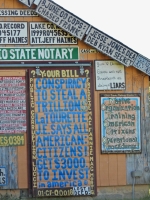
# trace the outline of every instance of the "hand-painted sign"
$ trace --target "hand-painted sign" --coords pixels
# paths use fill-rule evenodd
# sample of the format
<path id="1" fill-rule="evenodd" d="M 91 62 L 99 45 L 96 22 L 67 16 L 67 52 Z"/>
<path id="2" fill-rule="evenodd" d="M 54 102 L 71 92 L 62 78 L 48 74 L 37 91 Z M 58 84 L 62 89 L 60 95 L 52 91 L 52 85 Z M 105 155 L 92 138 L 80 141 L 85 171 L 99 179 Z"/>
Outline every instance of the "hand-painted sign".
<path id="1" fill-rule="evenodd" d="M 95 193 L 94 146 L 93 134 L 92 99 L 90 82 L 91 82 L 92 75 L 90 67 L 85 67 L 81 76 L 80 69 L 62 69 L 58 68 L 54 70 L 41 70 L 40 75 L 36 75 L 34 70 L 30 71 L 30 87 L 31 127 L 32 149 L 33 195 L 38 197 L 49 196 L 65 196 L 88 195 L 94 195 Z"/>
<path id="2" fill-rule="evenodd" d="M 28 43 L 27 28 L 27 22 L 0 22 L 0 44 L 26 44 Z"/>
<path id="3" fill-rule="evenodd" d="M 14 60 L 19 61 L 19 60 L 23 61 L 28 60 L 26 61 L 33 60 L 78 60 L 79 58 L 79 56 L 78 47 L 58 47 L 60 48 L 54 47 L 48 48 L 42 47 L 44 48 L 21 47 L 16 47 L 8 48 L 2 47 L 4 48 L 0 48 L 0 61 L 6 61 L 4 60 L 10 61 Z"/>
<path id="4" fill-rule="evenodd" d="M 101 52 L 109 56 L 115 60 L 119 61 L 121 63 L 126 66 L 131 66 L 135 60 L 137 56 L 137 53 L 132 50 L 123 44 L 114 39 L 97 29 L 93 27 L 91 27 L 91 28 L 87 36 L 86 35 L 85 43 L 86 43 L 92 46 Z"/>
<path id="5" fill-rule="evenodd" d="M 24 134 L 19 134 L 15 135 L 17 134 L 12 135 L 11 133 L 11 135 L 5 134 L 5 135 L 3 134 L 1 135 L 0 136 L 0 147 L 5 146 L 5 147 L 8 146 L 24 146 L 25 144 Z"/>
<path id="6" fill-rule="evenodd" d="M 31 7 L 32 3 L 33 5 L 34 0 L 18 0 L 21 2 L 26 5 L 26 6 Z"/>
<path id="7" fill-rule="evenodd" d="M 136 59 L 133 65 L 135 67 L 140 70 L 144 72 L 150 76 L 150 60 L 139 54 Z"/>
<path id="8" fill-rule="evenodd" d="M 140 115 L 141 117 L 140 108 L 140 94 L 101 94 L 100 104 L 101 106 L 101 149 L 102 153 L 139 153 L 141 150 L 141 139 L 140 132 L 141 134 L 140 125 Z"/>
<path id="9" fill-rule="evenodd" d="M 21 17 L 19 16 L 25 17 L 32 16 L 32 17 L 36 16 L 37 17 L 38 16 L 36 12 L 34 10 L 30 9 L 0 9 L 0 16 L 9 16 L 13 17 L 11 16 L 17 17 Z"/>
<path id="10" fill-rule="evenodd" d="M 0 166 L 0 186 L 6 186 L 7 184 L 7 178 L 6 167 Z"/>
<path id="11" fill-rule="evenodd" d="M 124 90 L 125 88 L 125 81 L 124 66 L 118 62 L 113 60 L 111 61 L 95 61 L 95 67 L 96 85 L 96 90 Z"/>
<path id="12" fill-rule="evenodd" d="M 65 31 L 61 29 L 52 23 L 42 22 L 34 22 L 30 23 L 30 44 L 77 44 L 77 38 L 74 37 Z"/>
<path id="13" fill-rule="evenodd" d="M 81 40 L 84 36 L 89 27 L 89 24 L 84 21 L 68 11 L 63 8 L 57 4 L 50 0 L 41 0 L 41 1 L 37 7 L 36 10 L 37 13 L 45 18 L 49 21 L 52 22 L 63 29 L 68 32 L 72 35 Z"/>
<path id="14" fill-rule="evenodd" d="M 0 77 L 0 133 L 22 133 L 26 132 L 26 104 L 25 85 L 25 77 Z M 0 143 L 6 142 L 7 138 L 6 138 L 5 142 L 3 137 L 0 137 L 1 141 Z M 15 142 L 17 138 L 13 138 L 9 138 L 9 141 L 12 142 L 12 139 L 15 139 L 13 140 L 15 144 Z"/>

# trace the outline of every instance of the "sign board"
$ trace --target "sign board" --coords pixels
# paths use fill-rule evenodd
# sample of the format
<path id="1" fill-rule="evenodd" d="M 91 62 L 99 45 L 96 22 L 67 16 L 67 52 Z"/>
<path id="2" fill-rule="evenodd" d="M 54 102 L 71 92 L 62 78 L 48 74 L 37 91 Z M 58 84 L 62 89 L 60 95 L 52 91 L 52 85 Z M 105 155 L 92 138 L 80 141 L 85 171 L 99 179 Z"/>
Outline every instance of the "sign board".
<path id="1" fill-rule="evenodd" d="M 119 94 L 115 93 L 117 94 L 102 94 L 100 95 L 101 117 L 101 149 L 102 153 L 137 153 L 141 152 L 141 129 L 140 125 L 141 123 L 141 114 L 140 109 L 141 111 L 140 102 L 140 94 Z"/>
<path id="2" fill-rule="evenodd" d="M 111 61 L 95 61 L 95 67 L 96 85 L 96 90 L 124 90 L 125 88 L 125 81 L 124 66 L 118 62 L 113 60 Z"/>
<path id="3" fill-rule="evenodd" d="M 35 48 L 29 47 L 14 47 L 10 48 L 5 47 L 1 48 L 0 49 L 0 61 L 25 61 L 34 60 L 34 61 L 41 60 L 78 60 L 79 58 L 79 54 L 78 47 L 59 47 L 61 48 L 54 47 L 48 48 L 42 47 L 44 48 L 39 47 Z"/>
<path id="4" fill-rule="evenodd" d="M 7 134 L 4 134 L 0 135 L 0 147 L 13 146 L 24 146 L 25 144 L 24 134 L 16 134 L 18 135 L 14 134 L 9 135 Z"/>
<path id="5" fill-rule="evenodd" d="M 93 103 L 91 91 L 92 89 L 91 85 L 92 75 L 90 67 L 84 67 L 82 75 L 79 68 L 65 68 L 65 63 L 63 69 L 59 68 L 44 70 L 40 70 L 40 75 L 36 75 L 34 70 L 30 70 L 30 102 L 31 123 L 32 153 L 32 169 L 33 191 L 33 197 L 56 196 L 80 196 L 78 195 L 88 196 L 95 195 L 95 169 L 93 129 L 93 116 L 92 107 Z"/>
<path id="6" fill-rule="evenodd" d="M 45 18 L 49 21 L 52 22 L 63 29 L 68 32 L 72 35 L 81 40 L 83 38 L 89 27 L 89 24 L 84 21 L 68 11 L 63 8 L 57 4 L 50 0 L 41 0 L 36 9 L 36 12 L 40 15 Z"/>
<path id="7" fill-rule="evenodd" d="M 0 186 L 6 186 L 7 184 L 7 178 L 6 167 L 0 166 Z"/>
<path id="8" fill-rule="evenodd" d="M 29 7 L 31 7 L 32 3 L 33 5 L 34 0 L 19 0 L 19 1 Z"/>
<path id="9" fill-rule="evenodd" d="M 31 23 L 30 24 L 30 44 L 64 44 L 77 44 L 77 38 L 76 38 L 65 31 L 61 29 L 52 23 L 42 22 L 33 22 Z"/>
<path id="10" fill-rule="evenodd" d="M 0 44 L 14 44 L 12 45 L 19 44 L 28 44 L 27 26 L 27 22 L 0 22 Z"/>
<path id="11" fill-rule="evenodd" d="M 25 83 L 25 77 L 0 77 L 0 125 L 0 132 L 1 134 L 14 133 L 22 133 L 26 132 L 27 127 L 26 126 L 26 99 L 25 90 L 26 92 Z M 12 144 L 16 142 L 17 138 L 5 138 L 7 140 L 11 140 Z M 0 143 L 3 143 L 3 137 L 0 138 L 2 140 Z M 12 142 L 12 139 L 13 139 L 14 142 Z"/>
<path id="12" fill-rule="evenodd" d="M 142 71 L 150 76 L 150 60 L 139 54 L 136 59 L 133 65 L 133 66 Z"/>
<path id="13" fill-rule="evenodd" d="M 132 66 L 137 56 L 137 53 L 126 46 L 118 41 L 114 39 L 97 29 L 93 27 L 91 27 L 90 32 L 89 30 L 88 34 L 85 39 L 84 42 L 90 45 L 98 50 L 103 53 L 109 56 L 115 60 L 119 61 L 121 63 L 126 66 Z"/>
<path id="14" fill-rule="evenodd" d="M 36 16 L 37 17 L 38 16 L 36 12 L 34 10 L 30 9 L 0 9 L 0 15 L 1 17 L 5 16 L 9 16 L 13 17 L 11 16 L 17 17 L 21 17 L 19 16 L 26 17 L 32 16 L 32 17 Z"/>

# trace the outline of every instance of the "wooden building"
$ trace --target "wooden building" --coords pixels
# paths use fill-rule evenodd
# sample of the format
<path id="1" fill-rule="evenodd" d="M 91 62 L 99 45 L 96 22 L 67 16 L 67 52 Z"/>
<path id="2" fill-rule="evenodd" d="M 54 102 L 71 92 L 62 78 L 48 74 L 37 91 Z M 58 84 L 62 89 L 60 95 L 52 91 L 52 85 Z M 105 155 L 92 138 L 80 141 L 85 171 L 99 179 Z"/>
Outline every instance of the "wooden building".
<path id="1" fill-rule="evenodd" d="M 47 0 L 35 1 L 34 5 L 32 1 L 6 0 L 0 0 L 0 105 L 0 192 L 2 196 L 8 193 L 21 196 L 40 197 L 71 196 L 100 196 L 101 199 L 107 195 L 114 195 L 118 194 L 125 198 L 130 193 L 135 194 L 134 187 L 139 185 L 148 196 L 150 177 L 150 173 L 149 114 L 149 84 L 150 64 L 149 60 L 120 42 L 99 30 L 58 5 L 53 1 Z"/>

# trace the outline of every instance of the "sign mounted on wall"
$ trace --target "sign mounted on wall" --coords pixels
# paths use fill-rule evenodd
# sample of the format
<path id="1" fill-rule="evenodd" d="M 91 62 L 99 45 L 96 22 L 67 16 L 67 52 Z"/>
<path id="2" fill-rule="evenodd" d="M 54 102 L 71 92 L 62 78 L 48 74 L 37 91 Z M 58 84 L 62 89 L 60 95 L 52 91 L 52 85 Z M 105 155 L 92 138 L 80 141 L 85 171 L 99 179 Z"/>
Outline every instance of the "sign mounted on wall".
<path id="1" fill-rule="evenodd" d="M 42 22 L 34 22 L 30 23 L 30 44 L 77 44 L 77 38 L 76 38 L 65 31 L 58 27 L 52 23 Z"/>
<path id="2" fill-rule="evenodd" d="M 84 41 L 84 42 L 92 46 L 98 50 L 99 51 L 109 56 L 115 60 L 119 61 L 121 63 L 126 66 L 131 66 L 135 60 L 138 54 L 132 50 L 128 47 L 118 41 L 114 39 L 97 29 L 93 27 L 92 26 L 90 30 Z"/>
<path id="3" fill-rule="evenodd" d="M 19 44 L 28 44 L 27 26 L 27 22 L 0 22 L 0 44 L 14 44 L 12 45 Z"/>
<path id="4" fill-rule="evenodd" d="M 140 109 L 141 111 L 140 102 L 140 94 L 101 94 L 100 96 L 101 114 L 101 149 L 102 153 L 137 153 L 141 152 L 141 126 L 140 128 L 141 120 L 141 114 Z"/>
<path id="5" fill-rule="evenodd" d="M 19 1 L 29 7 L 31 7 L 32 3 L 33 5 L 34 0 L 19 0 Z"/>
<path id="6" fill-rule="evenodd" d="M 20 17 L 20 16 L 25 17 L 32 16 L 32 17 L 36 16 L 37 17 L 38 16 L 36 12 L 34 10 L 30 9 L 0 9 L 0 16 L 9 16 L 13 17 L 11 16 Z"/>
<path id="7" fill-rule="evenodd" d="M 74 69 L 66 68 L 64 63 L 64 67 L 50 70 L 40 70 L 40 75 L 36 75 L 35 70 L 30 70 L 30 89 L 31 127 L 32 149 L 33 196 L 37 197 L 52 196 L 79 196 L 77 195 L 89 196 L 94 195 L 96 191 L 95 180 L 95 171 L 93 127 L 93 113 L 92 109 L 93 101 L 91 91 L 92 72 L 90 67 L 84 67 L 81 74 L 79 68 Z"/>
<path id="8" fill-rule="evenodd" d="M 84 21 L 68 11 L 63 8 L 57 4 L 50 0 L 41 0 L 39 4 L 36 9 L 36 12 L 40 15 L 45 18 L 49 21 L 52 22 L 63 29 L 68 32 L 72 35 L 81 40 L 84 36 L 89 27 L 89 24 Z"/>
<path id="9" fill-rule="evenodd" d="M 95 67 L 96 85 L 96 90 L 124 90 L 125 88 L 125 81 L 124 66 L 118 62 L 113 60 L 111 61 L 95 61 Z"/>
<path id="10" fill-rule="evenodd" d="M 26 132 L 27 129 L 26 124 L 26 90 L 25 77 L 0 77 L 0 126 L 0 134 L 6 134 L 11 133 L 9 134 L 18 133 L 22 133 Z M 16 139 L 19 143 L 19 137 L 21 136 L 18 136 L 18 141 L 16 137 L 6 138 L 5 139 L 4 143 L 3 141 L 4 137 L 0 138 L 3 140 L 0 143 L 0 147 L 1 145 L 2 144 L 7 144 L 6 140 L 10 141 L 10 143 L 15 144 L 16 144 Z"/>
<path id="11" fill-rule="evenodd" d="M 6 186 L 7 184 L 7 178 L 6 167 L 0 166 L 0 186 Z"/>
<path id="12" fill-rule="evenodd" d="M 0 61 L 13 61 L 11 60 L 17 61 L 22 60 L 20 61 L 39 60 L 78 60 L 79 58 L 79 54 L 78 47 L 64 47 L 56 48 L 58 47 L 47 48 L 41 47 L 37 48 L 31 47 L 17 47 L 7 48 L 3 47 L 5 48 L 0 48 Z"/>

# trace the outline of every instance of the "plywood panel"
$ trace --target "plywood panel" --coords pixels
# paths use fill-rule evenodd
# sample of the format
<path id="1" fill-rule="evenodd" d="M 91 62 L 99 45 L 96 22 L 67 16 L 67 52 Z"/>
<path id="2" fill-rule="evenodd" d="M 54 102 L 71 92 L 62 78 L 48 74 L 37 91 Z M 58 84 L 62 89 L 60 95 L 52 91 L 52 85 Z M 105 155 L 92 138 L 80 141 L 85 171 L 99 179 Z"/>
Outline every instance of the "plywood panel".
<path id="1" fill-rule="evenodd" d="M 148 142 L 146 133 L 147 134 L 149 135 L 149 132 L 145 131 L 149 129 L 146 129 L 146 128 L 148 120 L 148 117 L 146 121 L 145 116 L 146 116 L 148 111 L 145 110 L 147 105 L 146 100 L 146 99 L 148 92 L 148 81 L 149 83 L 148 77 L 145 77 L 146 75 L 140 71 L 134 68 L 133 67 L 132 86 L 132 90 L 130 86 L 128 92 L 130 92 L 137 93 L 141 93 L 141 133 L 142 149 L 142 153 L 140 154 L 135 154 L 127 155 L 127 184 L 132 184 L 133 181 L 131 175 L 131 171 L 138 170 L 140 170 L 143 174 L 141 178 L 136 178 L 136 184 L 144 184 L 148 183 L 148 174 L 145 170 L 149 163 L 148 162 L 148 150 L 147 146 Z M 130 82 L 131 76 L 130 78 L 129 75 L 127 80 Z"/>
<path id="2" fill-rule="evenodd" d="M 99 132 L 100 128 L 100 122 L 98 117 L 95 117 L 95 136 L 96 152 L 96 172 L 97 186 L 100 186 L 100 155 L 99 157 L 100 151 L 100 130 Z M 99 106 L 98 107 L 99 103 L 99 96 L 97 92 L 95 92 L 94 99 L 95 99 L 94 104 L 95 116 L 98 116 L 99 114 L 99 108 L 98 110 Z"/>
<path id="3" fill-rule="evenodd" d="M 109 162 L 108 155 L 100 155 L 100 172 L 101 182 L 101 186 L 109 186 L 109 168 L 108 164 Z"/>
<path id="4" fill-rule="evenodd" d="M 1 0 L 0 3 L 0 8 L 4 8 L 5 6 L 5 0 Z"/>
<path id="5" fill-rule="evenodd" d="M 3 187 L 0 188 L 4 189 L 17 189 L 18 187 L 18 175 L 17 171 L 18 173 L 17 157 L 17 147 L 0 147 L 0 166 L 2 166 L 6 167 L 7 179 L 7 185 Z"/>
<path id="6" fill-rule="evenodd" d="M 25 76 L 25 70 L 0 70 L 0 76 Z"/>
<path id="7" fill-rule="evenodd" d="M 26 134 L 24 134 L 25 138 L 25 146 L 19 146 L 18 149 L 18 186 L 20 189 L 24 189 L 28 188 L 28 173 L 27 168 L 28 170 L 27 159 L 27 143 Z"/>
<path id="8" fill-rule="evenodd" d="M 117 179 L 118 185 L 126 185 L 126 155 L 120 154 L 122 155 L 117 155 L 117 178 L 118 180 Z"/>
<path id="9" fill-rule="evenodd" d="M 5 7 L 6 8 L 13 8 L 13 6 L 14 0 L 5 0 L 5 5 L 4 3 Z"/>
<path id="10" fill-rule="evenodd" d="M 113 155 L 109 155 L 108 157 L 109 163 L 109 185 L 113 186 L 118 184 L 118 172 L 117 174 L 118 169 L 118 165 L 117 161 L 119 161 L 117 159 L 118 155 L 114 154 Z"/>

